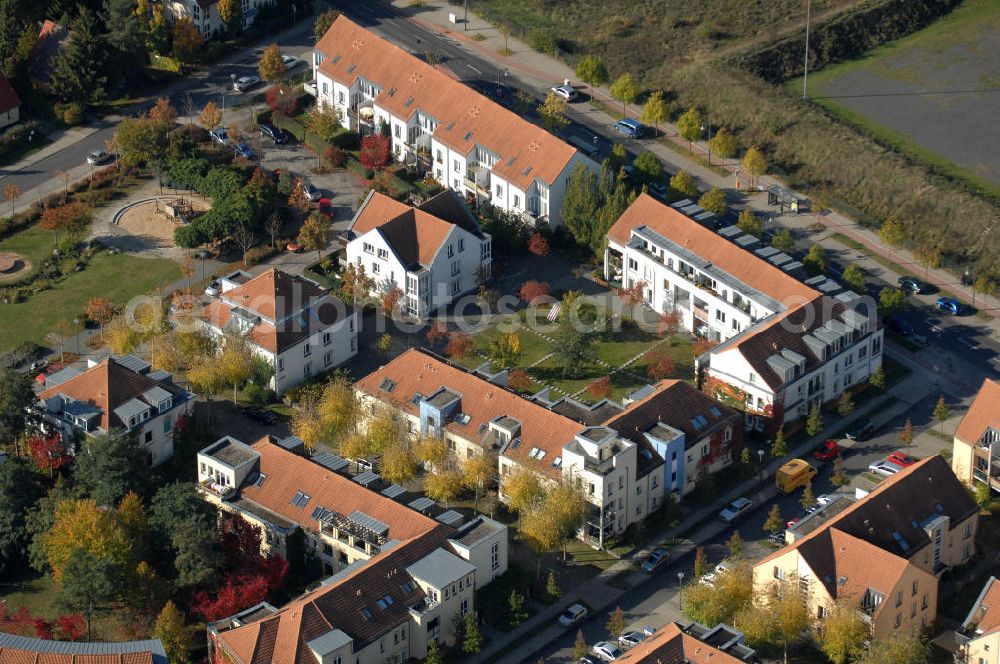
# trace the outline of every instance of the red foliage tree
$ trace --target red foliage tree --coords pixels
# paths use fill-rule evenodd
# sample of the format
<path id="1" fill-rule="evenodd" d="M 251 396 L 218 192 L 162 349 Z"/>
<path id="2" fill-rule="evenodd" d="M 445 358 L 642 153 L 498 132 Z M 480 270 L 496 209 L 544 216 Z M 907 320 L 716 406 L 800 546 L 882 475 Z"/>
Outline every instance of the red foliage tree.
<path id="1" fill-rule="evenodd" d="M 695 341 L 692 345 L 692 351 L 694 356 L 696 357 L 707 352 L 719 344 L 704 338 Z"/>
<path id="2" fill-rule="evenodd" d="M 538 256 L 544 257 L 550 253 L 550 246 L 548 241 L 544 236 L 537 232 L 530 237 L 528 244 L 528 251 Z"/>
<path id="3" fill-rule="evenodd" d="M 605 376 L 595 381 L 588 386 L 587 389 L 588 396 L 592 399 L 608 398 L 611 393 L 611 380 L 610 376 Z"/>
<path id="4" fill-rule="evenodd" d="M 249 574 L 243 575 L 230 573 L 225 576 L 218 590 L 213 596 L 203 591 L 197 593 L 192 597 L 191 606 L 192 612 L 201 616 L 207 621 L 214 621 L 237 613 L 261 602 L 266 598 L 268 591 L 268 580 L 261 574 Z"/>
<path id="5" fill-rule="evenodd" d="M 87 209 L 79 203 L 68 204 L 46 209 L 42 213 L 40 225 L 44 229 L 56 232 L 74 232 L 82 229 L 87 219 Z"/>
<path id="6" fill-rule="evenodd" d="M 533 382 L 528 373 L 522 369 L 514 369 L 508 373 L 508 383 L 511 388 L 520 392 L 525 392 L 531 389 Z"/>
<path id="7" fill-rule="evenodd" d="M 658 329 L 659 334 L 664 334 L 670 336 L 676 335 L 680 330 L 682 319 L 680 312 L 672 310 L 661 314 Z"/>
<path id="8" fill-rule="evenodd" d="M 426 339 L 429 345 L 433 347 L 445 340 L 448 336 L 448 329 L 446 324 L 437 320 L 431 325 L 426 334 Z"/>
<path id="9" fill-rule="evenodd" d="M 62 615 L 57 618 L 55 627 L 56 631 L 56 635 L 59 640 L 65 640 L 76 641 L 81 639 L 85 634 L 85 621 L 82 614 L 73 614 L 71 615 Z"/>
<path id="10" fill-rule="evenodd" d="M 650 379 L 655 380 L 659 380 L 668 377 L 674 373 L 675 369 L 674 362 L 667 351 L 660 349 L 651 349 L 645 353 L 644 358 L 647 362 L 647 372 Z"/>
<path id="11" fill-rule="evenodd" d="M 381 302 L 384 313 L 390 315 L 395 311 L 400 300 L 403 296 L 402 291 L 397 287 L 393 287 L 384 294 Z"/>
<path id="12" fill-rule="evenodd" d="M 331 145 L 325 149 L 322 156 L 328 167 L 333 168 L 339 168 L 343 166 L 346 161 L 346 155 L 340 148 Z"/>
<path id="13" fill-rule="evenodd" d="M 380 134 L 373 134 L 362 138 L 359 159 L 361 163 L 366 169 L 373 170 L 379 170 L 383 168 L 387 165 L 389 156 L 390 140 L 389 138 Z"/>
<path id="14" fill-rule="evenodd" d="M 550 287 L 548 283 L 534 280 L 529 280 L 522 285 L 519 291 L 519 295 L 522 301 L 533 304 L 550 293 Z"/>
<path id="15" fill-rule="evenodd" d="M 0 632 L 45 639 L 68 640 L 79 640 L 85 634 L 84 619 L 81 614 L 68 614 L 57 617 L 54 621 L 50 621 L 32 616 L 28 608 L 20 605 L 12 615 L 5 603 L 0 603 Z"/>
<path id="16" fill-rule="evenodd" d="M 644 300 L 644 291 L 647 285 L 645 281 L 640 280 L 633 283 L 630 287 L 619 290 L 619 296 L 626 305 L 633 306 L 641 304 Z"/>
<path id="17" fill-rule="evenodd" d="M 0 603 L 0 632 L 8 633 L 23 636 L 35 636 L 35 621 L 26 607 L 20 605 L 14 613 L 10 613 L 6 603 Z"/>
<path id="18" fill-rule="evenodd" d="M 71 458 L 61 440 L 61 436 L 57 433 L 47 437 L 39 435 L 34 436 L 27 441 L 30 454 L 38 470 L 46 471 L 51 475 L 69 463 Z"/>
<path id="19" fill-rule="evenodd" d="M 290 117 L 294 115 L 297 109 L 298 101 L 298 96 L 284 85 L 275 85 L 268 88 L 266 95 L 266 102 L 269 108 L 274 112 L 286 117 Z"/>
<path id="20" fill-rule="evenodd" d="M 474 343 L 471 337 L 467 334 L 460 332 L 455 332 L 450 335 L 448 343 L 445 352 L 447 356 L 453 359 L 458 359 L 466 357 L 472 350 Z"/>

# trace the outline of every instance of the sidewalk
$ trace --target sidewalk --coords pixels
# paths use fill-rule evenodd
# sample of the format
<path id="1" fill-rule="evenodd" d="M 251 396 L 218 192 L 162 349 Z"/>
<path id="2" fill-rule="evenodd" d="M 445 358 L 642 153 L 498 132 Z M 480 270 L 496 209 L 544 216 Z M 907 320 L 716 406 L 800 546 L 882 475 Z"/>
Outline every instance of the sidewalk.
<path id="1" fill-rule="evenodd" d="M 592 617 L 615 605 L 631 588 L 660 579 L 635 569 L 635 561 L 641 560 L 657 545 L 684 537 L 670 546 L 672 560 L 677 560 L 707 541 L 719 536 L 731 527 L 716 517 L 721 507 L 741 496 L 751 497 L 758 506 L 778 496 L 772 478 L 778 468 L 790 458 L 808 457 L 821 440 L 832 437 L 852 422 L 868 416 L 878 427 L 907 411 L 928 393 L 926 380 L 920 373 L 914 372 L 888 392 L 869 401 L 846 418 L 838 418 L 821 432 L 792 450 L 788 456 L 771 460 L 762 468 L 763 483 L 758 482 L 757 475 L 738 484 L 712 504 L 687 515 L 676 527 L 666 529 L 648 538 L 649 546 L 635 552 L 630 559 L 619 561 L 582 586 L 567 593 L 556 604 L 541 611 L 515 630 L 492 642 L 477 656 L 466 656 L 462 662 L 485 661 L 506 663 L 529 662 L 537 651 L 561 637 L 566 632 L 555 623 L 555 617 L 571 603 L 582 600 L 590 609 Z M 679 607 L 668 601 L 660 614 L 682 618 Z M 936 453 L 942 442 L 926 433 L 930 453 Z M 616 587 L 610 580 L 632 570 Z M 521 641 L 524 634 L 535 631 L 531 638 Z M 669 587 L 673 580 L 660 581 Z M 899 361 L 894 352 L 886 351 Z"/>
<path id="2" fill-rule="evenodd" d="M 534 88 L 543 90 L 566 79 L 581 85 L 572 69 L 554 57 L 534 51 L 531 47 L 514 37 L 506 39 L 512 55 L 502 56 L 498 53 L 504 46 L 505 40 L 496 27 L 470 11 L 468 25 L 449 23 L 448 14 L 454 12 L 461 14 L 456 7 L 441 0 L 427 0 L 418 8 L 411 7 L 408 0 L 392 0 L 391 4 L 401 13 L 426 29 L 445 34 L 463 47 L 516 73 Z M 844 214 L 828 210 L 799 216 L 808 223 L 791 225 L 800 226 L 820 223 L 829 230 L 839 232 L 900 266 L 909 273 L 919 276 L 940 289 L 942 295 L 950 295 L 968 302 L 974 301 L 990 318 L 989 324 L 1000 331 L 1000 297 L 973 295 L 972 289 L 962 285 L 956 277 L 941 269 L 927 268 L 905 249 L 891 249 L 883 245 L 877 233 L 862 227 Z M 692 174 L 703 189 L 717 187 L 734 191 L 738 179 L 744 186 L 747 178 L 738 176 L 741 168 L 738 160 L 713 157 L 712 164 L 725 169 L 729 174 L 723 176 L 659 142 L 645 141 L 642 147 L 657 155 L 671 171 L 682 169 Z M 598 125 L 611 126 L 618 120 L 592 104 L 578 103 L 571 106 L 575 115 L 580 115 Z M 773 213 L 764 193 L 747 192 L 746 206 L 757 211 Z M 667 134 L 664 139 L 673 142 L 682 152 L 689 149 L 688 142 L 679 137 L 676 126 L 666 123 L 659 128 Z M 614 101 L 607 87 L 597 87 L 593 89 L 595 101 L 613 109 L 621 108 L 620 102 Z M 789 188 L 774 176 L 759 177 L 759 186 L 765 189 L 773 184 Z M 870 261 L 892 284 L 900 274 L 887 269 L 874 261 Z M 710 154 L 704 142 L 696 142 L 691 147 L 696 154 L 704 156 Z M 641 115 L 641 106 L 628 105 L 628 113 L 635 118 Z M 828 239 L 839 251 L 848 248 L 833 239 Z M 482 42 L 471 39 L 477 32 L 486 38 Z"/>

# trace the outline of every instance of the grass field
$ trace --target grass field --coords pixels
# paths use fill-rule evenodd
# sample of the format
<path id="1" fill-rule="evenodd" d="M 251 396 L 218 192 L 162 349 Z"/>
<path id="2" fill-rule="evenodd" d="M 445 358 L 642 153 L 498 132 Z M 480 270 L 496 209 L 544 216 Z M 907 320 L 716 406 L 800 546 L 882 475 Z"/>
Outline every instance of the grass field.
<path id="1" fill-rule="evenodd" d="M 0 252 L 13 252 L 21 255 L 31 262 L 32 267 L 31 271 L 19 276 L 19 278 L 26 278 L 37 272 L 41 261 L 49 256 L 55 246 L 55 233 L 42 229 L 38 224 L 0 241 Z"/>
<path id="2" fill-rule="evenodd" d="M 826 68 L 809 76 L 810 98 L 843 120 L 896 149 L 917 158 L 946 175 L 964 180 L 975 190 L 1000 198 L 1000 136 L 995 129 L 996 109 L 1000 107 L 1000 59 L 994 55 L 1000 48 L 1000 0 L 969 0 L 952 13 L 924 29 L 872 51 L 867 57 Z M 802 78 L 788 82 L 789 90 L 801 91 Z"/>
<path id="3" fill-rule="evenodd" d="M 0 352 L 4 352 L 25 341 L 44 342 L 46 334 L 60 321 L 70 322 L 84 311 L 88 299 L 99 296 L 107 298 L 114 304 L 123 305 L 133 297 L 150 292 L 158 286 L 165 286 L 181 277 L 179 266 L 174 262 L 163 259 L 145 259 L 122 254 L 112 255 L 102 253 L 94 256 L 85 270 L 70 275 L 49 290 L 34 294 L 22 303 L 0 306 Z"/>

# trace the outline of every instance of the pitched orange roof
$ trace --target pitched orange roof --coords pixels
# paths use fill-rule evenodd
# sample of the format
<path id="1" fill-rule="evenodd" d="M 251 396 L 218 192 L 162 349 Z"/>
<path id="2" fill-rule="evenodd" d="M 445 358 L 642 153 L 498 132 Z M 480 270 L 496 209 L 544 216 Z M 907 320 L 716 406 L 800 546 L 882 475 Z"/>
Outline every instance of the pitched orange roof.
<path id="1" fill-rule="evenodd" d="M 1 72 L 0 74 L 0 113 L 5 113 L 20 106 L 21 101 L 19 97 L 9 81 Z"/>
<path id="2" fill-rule="evenodd" d="M 677 623 L 670 623 L 665 626 L 619 657 L 614 661 L 629 664 L 744 664 L 742 660 L 703 642 L 691 635 L 684 633 Z"/>
<path id="3" fill-rule="evenodd" d="M 447 222 L 417 208 L 410 207 L 373 190 L 371 194 L 357 214 L 352 225 L 351 230 L 360 235 L 376 229 L 380 232 L 397 255 L 406 268 L 410 268 L 416 262 L 426 267 L 431 265 L 440 248 L 453 229 L 453 224 Z"/>
<path id="4" fill-rule="evenodd" d="M 685 433 L 690 446 L 712 431 L 715 426 L 721 423 L 733 424 L 733 420 L 742 419 L 741 413 L 701 392 L 684 380 L 671 379 L 661 381 L 655 385 L 655 391 L 644 399 L 629 404 L 624 410 L 607 420 L 605 424 L 630 439 L 661 422 Z M 692 420 L 700 414 L 708 423 L 696 429 Z M 739 426 L 734 432 L 737 436 L 743 427 Z"/>
<path id="5" fill-rule="evenodd" d="M 198 318 L 204 322 L 221 330 L 225 329 L 231 318 L 231 307 L 224 302 L 217 300 L 205 306 L 198 314 Z M 245 335 L 246 339 L 272 353 L 278 351 L 277 334 L 274 326 L 268 323 L 261 322 L 256 325 Z"/>
<path id="6" fill-rule="evenodd" d="M 974 630 L 980 635 L 986 635 L 1000 630 L 1000 582 L 994 577 L 990 577 L 975 604 L 970 611 L 962 626 L 965 630 Z"/>
<path id="7" fill-rule="evenodd" d="M 265 436 L 251 446 L 260 454 L 259 471 L 267 477 L 260 485 L 250 484 L 240 488 L 241 496 L 309 530 L 316 531 L 318 522 L 310 516 L 317 505 L 347 516 L 358 510 L 388 525 L 389 529 L 385 536 L 389 539 L 406 540 L 428 533 L 438 525 L 436 521 L 400 503 L 367 489 L 345 477 L 273 443 Z M 309 495 L 308 502 L 300 508 L 291 505 L 291 499 L 299 492 Z"/>
<path id="8" fill-rule="evenodd" d="M 640 194 L 608 231 L 608 238 L 622 246 L 629 242 L 633 230 L 645 226 L 712 264 L 743 283 L 757 290 L 787 307 L 814 299 L 819 293 L 770 263 L 724 239 L 711 230 L 677 210 L 647 194 Z"/>
<path id="9" fill-rule="evenodd" d="M 521 426 L 521 443 L 516 447 L 508 445 L 502 455 L 553 477 L 561 477 L 560 472 L 551 462 L 562 453 L 563 446 L 572 440 L 584 427 L 572 420 L 524 398 L 506 388 L 491 383 L 480 377 L 446 362 L 422 350 L 410 349 L 387 364 L 358 381 L 355 388 L 380 400 L 391 402 L 410 414 L 419 415 L 419 407 L 412 402 L 416 393 L 428 398 L 444 387 L 461 394 L 458 410 L 470 419 L 464 425 L 452 420 L 444 426 L 456 435 L 474 441 L 482 441 L 486 434 L 480 429 L 499 416 L 509 416 L 519 421 Z M 527 457 L 533 447 L 547 451 L 543 461 L 539 462 Z M 380 387 L 387 378 L 396 384 L 389 394 Z"/>
<path id="10" fill-rule="evenodd" d="M 434 133 L 434 138 L 466 155 L 480 144 L 500 158 L 493 167 L 494 172 L 523 190 L 537 178 L 551 185 L 565 169 L 577 151 L 573 147 L 386 40 L 361 27 L 341 14 L 315 47 L 326 56 L 318 68 L 321 73 L 347 86 L 361 78 L 383 87 L 375 103 L 397 117 L 408 119 L 419 109 L 440 123 Z"/>
<path id="11" fill-rule="evenodd" d="M 166 656 L 161 642 L 157 639 L 138 641 L 116 642 L 75 642 L 47 640 L 4 633 L 0 633 L 0 664 L 167 664 Z"/>
<path id="12" fill-rule="evenodd" d="M 253 311 L 268 319 L 277 320 L 300 310 L 312 300 L 327 296 L 318 286 L 298 276 L 272 268 L 247 282 L 222 294 L 221 299 L 230 301 L 237 306 Z"/>
<path id="13" fill-rule="evenodd" d="M 987 428 L 994 428 L 1000 430 L 1000 382 L 989 379 L 985 379 L 973 402 L 962 419 L 955 433 L 955 437 L 965 443 L 971 445 L 977 443 Z"/>

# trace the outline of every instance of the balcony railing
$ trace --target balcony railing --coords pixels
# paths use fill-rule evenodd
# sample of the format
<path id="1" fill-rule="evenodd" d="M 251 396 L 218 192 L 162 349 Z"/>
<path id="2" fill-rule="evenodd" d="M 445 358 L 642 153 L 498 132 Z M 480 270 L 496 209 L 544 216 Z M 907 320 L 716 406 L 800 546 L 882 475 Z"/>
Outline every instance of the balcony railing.
<path id="1" fill-rule="evenodd" d="M 225 499 L 235 494 L 235 488 L 220 484 L 211 479 L 204 479 L 198 485 L 205 490 L 223 499 Z"/>
<path id="2" fill-rule="evenodd" d="M 438 606 L 439 602 L 431 600 L 429 597 L 425 597 L 414 604 L 410 605 L 410 610 L 414 612 L 420 617 Z"/>

